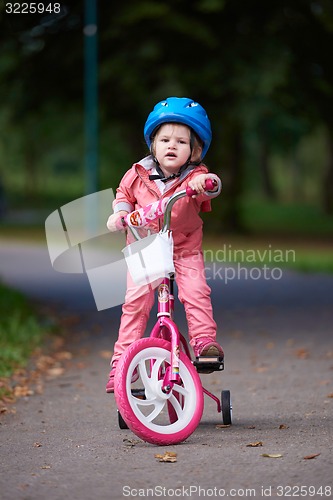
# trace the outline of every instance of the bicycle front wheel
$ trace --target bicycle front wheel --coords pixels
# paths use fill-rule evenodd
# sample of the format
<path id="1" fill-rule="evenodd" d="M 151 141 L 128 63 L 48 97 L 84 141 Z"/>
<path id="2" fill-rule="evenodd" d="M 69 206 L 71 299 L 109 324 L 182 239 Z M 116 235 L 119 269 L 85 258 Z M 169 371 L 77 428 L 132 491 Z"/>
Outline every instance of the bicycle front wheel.
<path id="1" fill-rule="evenodd" d="M 127 349 L 118 362 L 115 375 L 115 397 L 118 409 L 129 428 L 139 437 L 145 441 L 159 445 L 168 445 L 182 442 L 192 434 L 199 424 L 203 411 L 203 392 L 200 379 L 190 360 L 184 353 L 180 352 L 180 383 L 174 385 L 170 393 L 166 395 L 162 390 L 163 379 L 166 368 L 171 364 L 170 342 L 157 338 L 145 338 L 135 342 Z M 131 391 L 131 378 L 136 369 L 141 377 L 138 382 L 144 388 L 139 398 L 136 391 Z"/>

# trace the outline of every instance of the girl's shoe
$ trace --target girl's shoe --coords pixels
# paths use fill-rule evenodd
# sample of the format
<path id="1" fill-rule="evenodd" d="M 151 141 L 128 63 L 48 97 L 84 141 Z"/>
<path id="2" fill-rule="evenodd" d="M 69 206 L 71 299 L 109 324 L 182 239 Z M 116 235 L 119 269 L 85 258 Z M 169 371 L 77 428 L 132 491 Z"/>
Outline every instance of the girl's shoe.
<path id="1" fill-rule="evenodd" d="M 195 344 L 193 348 L 195 357 L 204 357 L 208 356 L 224 358 L 224 353 L 222 347 L 215 341 L 208 337 L 201 337 L 195 340 Z"/>
<path id="2" fill-rule="evenodd" d="M 109 380 L 106 385 L 106 392 L 109 393 L 113 393 L 114 391 L 114 379 L 116 368 L 116 363 L 115 361 L 112 365 L 111 372 L 110 370 L 109 376 Z M 131 383 L 133 383 L 137 381 L 139 377 L 139 373 L 138 373 L 137 369 L 135 369 L 132 376 Z"/>
<path id="3" fill-rule="evenodd" d="M 215 371 L 219 371 L 224 369 L 224 353 L 222 347 L 214 340 L 208 337 L 202 337 L 195 340 L 195 344 L 193 348 L 196 359 L 194 363 L 198 373 L 204 373 L 208 374 Z"/>

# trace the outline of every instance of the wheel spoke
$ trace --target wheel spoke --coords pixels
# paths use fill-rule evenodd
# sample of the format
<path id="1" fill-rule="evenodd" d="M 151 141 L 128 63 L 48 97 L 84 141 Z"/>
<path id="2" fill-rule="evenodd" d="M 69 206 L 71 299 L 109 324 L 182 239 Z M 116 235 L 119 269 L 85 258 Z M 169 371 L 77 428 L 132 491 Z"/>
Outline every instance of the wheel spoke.
<path id="1" fill-rule="evenodd" d="M 151 373 L 151 380 L 156 382 L 157 381 L 159 380 L 159 374 L 161 367 L 162 363 L 166 362 L 165 361 L 165 358 L 160 358 L 155 360 Z"/>
<path id="2" fill-rule="evenodd" d="M 155 408 L 150 414 L 146 416 L 146 420 L 149 422 L 151 422 L 162 412 L 165 405 L 165 400 L 156 400 L 155 403 Z"/>
<path id="3" fill-rule="evenodd" d="M 148 397 L 148 392 L 150 395 L 153 391 L 153 385 L 151 379 L 148 374 L 147 369 L 147 367 L 144 359 L 139 360 L 138 368 L 139 374 L 144 387 L 146 392 L 146 397 Z"/>
<path id="4" fill-rule="evenodd" d="M 149 422 L 151 422 L 163 411 L 165 404 L 165 400 L 161 400 L 156 398 L 147 399 L 143 400 L 135 397 L 133 396 L 132 398 L 132 402 L 141 413 L 141 411 L 140 407 L 147 407 L 152 406 L 155 408 L 147 415 L 145 415 L 145 419 Z"/>
<path id="5" fill-rule="evenodd" d="M 175 391 L 182 395 L 182 396 L 186 397 L 189 393 L 187 389 L 182 385 L 175 384 L 173 387 L 173 391 L 175 392 Z"/>
<path id="6" fill-rule="evenodd" d="M 157 389 L 159 386 L 159 374 L 161 370 L 161 365 L 165 362 L 165 358 L 157 358 L 152 361 L 154 361 L 150 375 L 146 364 L 145 359 L 140 360 L 138 365 L 139 369 L 139 373 L 145 390 L 147 399 L 153 399 L 156 394 Z"/>
<path id="7" fill-rule="evenodd" d="M 183 412 L 183 409 L 178 400 L 176 396 L 172 394 L 168 400 L 168 401 L 173 407 L 177 415 L 178 419 L 180 418 Z"/>
<path id="8" fill-rule="evenodd" d="M 146 398 L 144 399 L 139 398 L 134 395 L 133 397 L 132 395 L 131 401 L 137 406 L 135 407 L 146 406 L 150 406 L 154 405 L 155 407 L 157 400 L 155 396 L 154 396 L 149 399 Z"/>

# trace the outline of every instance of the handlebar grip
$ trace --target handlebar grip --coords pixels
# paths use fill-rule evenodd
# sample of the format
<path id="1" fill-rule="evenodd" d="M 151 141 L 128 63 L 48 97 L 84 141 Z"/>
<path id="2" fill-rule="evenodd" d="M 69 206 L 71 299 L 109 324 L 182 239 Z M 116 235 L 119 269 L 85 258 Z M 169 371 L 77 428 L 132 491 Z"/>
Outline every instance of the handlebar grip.
<path id="1" fill-rule="evenodd" d="M 215 188 L 217 184 L 213 179 L 210 178 L 206 180 L 205 185 L 205 191 L 214 191 Z M 194 190 L 187 186 L 186 191 L 187 196 L 191 196 L 199 194 Z"/>
<path id="2" fill-rule="evenodd" d="M 168 198 L 163 198 L 147 205 L 132 212 L 121 218 L 116 222 L 116 226 L 119 231 L 123 230 L 127 227 L 139 228 L 145 226 L 156 219 L 161 218 L 164 214 L 166 205 L 168 201 Z"/>

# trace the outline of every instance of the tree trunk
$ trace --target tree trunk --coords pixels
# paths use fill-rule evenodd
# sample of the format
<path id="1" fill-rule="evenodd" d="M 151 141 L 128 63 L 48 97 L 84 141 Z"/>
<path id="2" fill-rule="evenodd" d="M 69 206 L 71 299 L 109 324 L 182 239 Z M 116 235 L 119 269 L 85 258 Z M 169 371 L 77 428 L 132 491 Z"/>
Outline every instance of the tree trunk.
<path id="1" fill-rule="evenodd" d="M 240 201 L 243 189 L 243 151 L 242 128 L 237 124 L 233 124 L 230 128 L 230 134 L 228 137 L 229 148 L 227 161 L 228 171 L 228 175 L 226 185 L 224 191 L 225 195 L 224 200 L 226 201 L 225 216 L 223 223 L 224 228 L 232 232 L 244 232 L 245 228 L 242 222 Z"/>
<path id="2" fill-rule="evenodd" d="M 323 204 L 325 212 L 329 215 L 333 215 L 333 128 L 328 128 L 328 161 L 326 173 L 324 177 L 323 192 Z"/>
<path id="3" fill-rule="evenodd" d="M 35 199 L 38 191 L 38 180 L 36 158 L 36 154 L 33 142 L 28 140 L 25 144 L 25 152 L 24 150 L 25 158 L 25 195 L 28 202 L 30 202 Z"/>
<path id="4" fill-rule="evenodd" d="M 269 161 L 269 150 L 267 138 L 265 132 L 261 137 L 260 145 L 259 162 L 259 166 L 262 176 L 264 193 L 266 197 L 272 200 L 276 200 L 277 196 L 276 190 L 273 183 Z"/>

